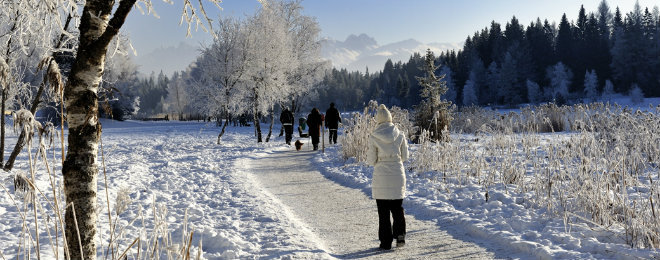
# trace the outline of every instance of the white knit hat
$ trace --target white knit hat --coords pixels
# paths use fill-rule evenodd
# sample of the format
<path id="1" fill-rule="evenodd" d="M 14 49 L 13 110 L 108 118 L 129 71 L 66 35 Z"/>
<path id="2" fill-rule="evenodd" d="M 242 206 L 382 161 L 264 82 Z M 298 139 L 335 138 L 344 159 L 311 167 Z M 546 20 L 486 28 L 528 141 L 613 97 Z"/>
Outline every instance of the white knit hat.
<path id="1" fill-rule="evenodd" d="M 380 104 L 377 111 L 375 118 L 377 122 L 377 123 L 392 122 L 392 118 L 390 113 L 386 106 L 384 104 Z"/>

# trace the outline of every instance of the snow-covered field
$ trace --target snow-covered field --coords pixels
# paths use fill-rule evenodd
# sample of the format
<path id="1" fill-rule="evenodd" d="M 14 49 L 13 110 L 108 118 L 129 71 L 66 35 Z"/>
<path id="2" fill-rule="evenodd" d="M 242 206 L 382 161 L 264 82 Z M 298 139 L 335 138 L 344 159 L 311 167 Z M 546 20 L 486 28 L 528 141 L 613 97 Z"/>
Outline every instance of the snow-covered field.
<path id="1" fill-rule="evenodd" d="M 99 258 L 114 252 L 107 252 L 110 231 L 108 207 L 116 227 L 113 237 L 120 237 L 114 254 L 121 254 L 137 237 L 141 237 L 141 259 L 145 259 L 144 249 L 162 259 L 188 249 L 193 260 L 199 253 L 202 259 L 244 259 L 259 258 L 284 259 L 300 257 L 325 258 L 328 254 L 319 251 L 306 229 L 288 214 L 284 214 L 268 195 L 262 193 L 254 174 L 246 171 L 245 158 L 257 158 L 290 148 L 284 145 L 281 136 L 268 143 L 256 144 L 252 128 L 230 128 L 219 146 L 215 143 L 219 129 L 212 124 L 192 122 L 104 122 L 103 145 L 106 178 L 101 171 L 99 178 Z M 486 202 L 483 186 L 468 181 L 460 184 L 434 181 L 427 173 L 408 172 L 409 197 L 405 201 L 406 211 L 417 218 L 451 224 L 477 239 L 487 240 L 511 251 L 513 256 L 522 253 L 545 259 L 660 259 L 660 251 L 645 249 L 631 249 L 622 239 L 606 230 L 578 221 L 567 226 L 564 218 L 556 217 L 529 203 L 529 194 L 519 191 L 513 186 L 490 186 Z M 27 154 L 23 151 L 12 173 L 0 172 L 0 259 L 23 259 L 28 252 L 35 259 L 32 241 L 34 236 L 34 218 L 31 207 L 18 200 L 14 192 L 13 173 L 29 171 Z M 315 164 L 324 175 L 342 185 L 370 194 L 371 168 L 352 160 L 344 161 L 339 146 L 333 146 L 315 156 Z M 43 209 L 38 212 L 41 254 L 44 259 L 54 259 L 56 254 L 52 248 L 54 214 L 49 203 L 52 199 L 49 177 L 43 163 L 36 163 L 36 185 L 45 195 L 36 195 Z M 568 137 L 558 134 L 547 137 L 544 142 Z M 48 162 L 55 166 L 55 173 L 59 173 L 58 159 L 52 159 Z M 132 259 L 138 254 L 135 246 L 129 251 Z M 186 247 L 192 232 L 192 248 Z M 419 147 L 412 145 L 412 157 Z M 56 180 L 61 184 L 61 176 L 56 174 Z M 9 144 L 17 138 L 12 134 Z M 106 184 L 110 204 L 106 198 Z M 62 259 L 61 249 L 57 254 Z"/>

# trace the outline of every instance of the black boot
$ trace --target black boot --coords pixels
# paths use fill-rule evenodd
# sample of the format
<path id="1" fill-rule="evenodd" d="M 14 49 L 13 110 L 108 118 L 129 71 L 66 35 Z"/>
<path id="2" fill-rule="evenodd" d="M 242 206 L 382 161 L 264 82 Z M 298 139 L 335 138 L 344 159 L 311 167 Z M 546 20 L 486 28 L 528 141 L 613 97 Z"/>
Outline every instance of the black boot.
<path id="1" fill-rule="evenodd" d="M 399 235 L 396 239 L 396 245 L 397 247 L 401 247 L 405 245 L 405 235 Z"/>
<path id="2" fill-rule="evenodd" d="M 381 242 L 379 248 L 385 250 L 390 250 L 392 248 L 391 243 L 392 242 L 386 243 L 388 242 Z M 398 247 L 398 244 L 397 245 Z"/>

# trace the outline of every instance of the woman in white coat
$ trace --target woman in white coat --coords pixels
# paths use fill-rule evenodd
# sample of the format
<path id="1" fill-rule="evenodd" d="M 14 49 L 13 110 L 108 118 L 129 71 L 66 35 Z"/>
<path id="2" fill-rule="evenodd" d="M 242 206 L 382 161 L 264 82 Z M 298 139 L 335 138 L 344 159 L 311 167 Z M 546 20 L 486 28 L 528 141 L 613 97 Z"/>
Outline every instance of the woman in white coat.
<path id="1" fill-rule="evenodd" d="M 406 185 L 406 180 L 403 162 L 408 159 L 408 147 L 405 135 L 393 124 L 391 115 L 385 105 L 381 104 L 378 108 L 375 118 L 378 124 L 370 136 L 367 156 L 367 160 L 369 164 L 374 166 L 372 182 L 372 198 L 376 199 L 379 218 L 379 229 L 378 233 L 380 242 L 380 249 L 391 249 L 393 239 L 397 240 L 397 246 L 403 246 L 405 243 L 405 238 L 406 228 L 402 201 L 405 195 Z M 390 222 L 390 214 L 392 215 L 393 223 Z"/>

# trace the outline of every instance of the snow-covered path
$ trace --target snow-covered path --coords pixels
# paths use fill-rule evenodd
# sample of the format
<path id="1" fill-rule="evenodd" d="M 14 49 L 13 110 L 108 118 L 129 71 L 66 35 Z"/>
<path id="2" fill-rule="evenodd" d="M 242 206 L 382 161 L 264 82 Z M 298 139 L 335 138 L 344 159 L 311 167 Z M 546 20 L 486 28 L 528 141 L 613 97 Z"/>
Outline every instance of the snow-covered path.
<path id="1" fill-rule="evenodd" d="M 299 152 L 276 150 L 268 155 L 246 159 L 242 164 L 247 172 L 254 174 L 255 180 L 276 204 L 281 204 L 283 211 L 287 212 L 306 229 L 311 231 L 314 241 L 320 248 L 335 258 L 402 259 L 484 259 L 507 258 L 507 256 L 481 246 L 455 237 L 434 222 L 419 220 L 408 214 L 406 215 L 407 227 L 407 241 L 406 247 L 388 251 L 377 250 L 377 215 L 375 202 L 358 190 L 342 186 L 324 177 L 312 164 L 312 158 L 316 152 L 308 151 Z"/>

